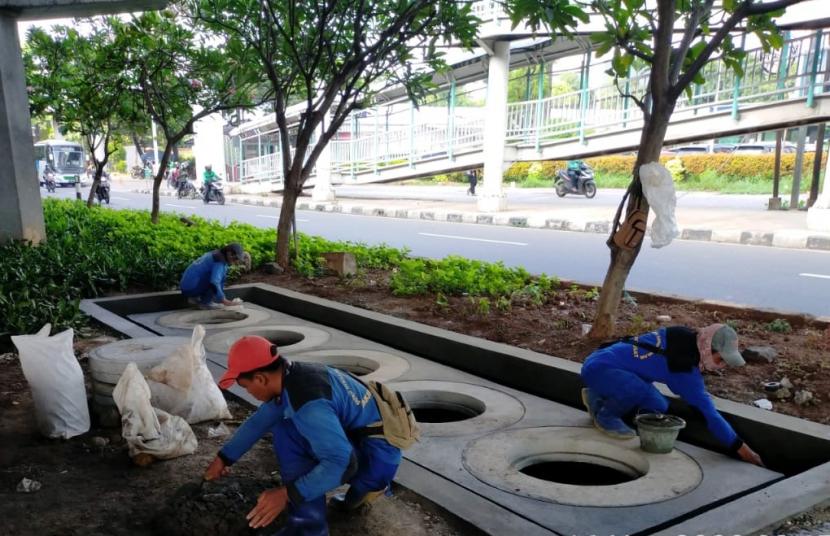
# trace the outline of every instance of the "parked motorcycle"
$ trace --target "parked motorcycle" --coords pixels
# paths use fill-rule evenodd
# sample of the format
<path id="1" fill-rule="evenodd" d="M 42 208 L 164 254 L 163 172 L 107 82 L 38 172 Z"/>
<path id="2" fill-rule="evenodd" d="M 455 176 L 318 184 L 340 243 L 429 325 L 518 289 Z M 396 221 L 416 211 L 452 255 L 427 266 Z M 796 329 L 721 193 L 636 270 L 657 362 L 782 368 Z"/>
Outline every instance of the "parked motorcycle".
<path id="1" fill-rule="evenodd" d="M 56 191 L 56 183 L 55 174 L 53 170 L 48 170 L 44 172 L 44 183 L 48 193 L 53 193 Z"/>
<path id="2" fill-rule="evenodd" d="M 98 186 L 96 190 L 96 197 L 100 205 L 104 203 L 110 204 L 110 184 L 108 176 L 106 174 L 102 174 Z"/>
<path id="3" fill-rule="evenodd" d="M 593 198 L 596 193 L 596 186 L 593 170 L 585 163 L 579 160 L 568 162 L 568 169 L 559 171 L 555 183 L 556 194 L 560 197 L 564 197 L 568 193 L 584 195 L 588 198 Z"/>
<path id="4" fill-rule="evenodd" d="M 209 184 L 207 193 L 205 193 L 205 186 L 200 187 L 200 193 L 205 204 L 215 201 L 220 205 L 224 205 L 225 201 L 223 190 L 223 184 L 220 179 Z"/>

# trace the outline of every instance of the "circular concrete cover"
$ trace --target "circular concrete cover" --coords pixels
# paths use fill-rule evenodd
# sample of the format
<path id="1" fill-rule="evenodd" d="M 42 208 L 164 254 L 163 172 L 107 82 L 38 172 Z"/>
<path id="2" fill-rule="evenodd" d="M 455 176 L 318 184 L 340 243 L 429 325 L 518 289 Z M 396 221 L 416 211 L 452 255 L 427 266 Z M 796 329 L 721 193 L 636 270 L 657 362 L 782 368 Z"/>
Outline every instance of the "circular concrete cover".
<path id="1" fill-rule="evenodd" d="M 241 308 L 226 308 L 205 310 L 193 309 L 179 310 L 164 314 L 157 318 L 156 323 L 162 327 L 191 330 L 197 325 L 202 325 L 206 330 L 234 328 L 256 325 L 270 318 L 270 314 L 264 310 L 247 307 Z"/>
<path id="2" fill-rule="evenodd" d="M 208 351 L 220 354 L 226 354 L 235 341 L 244 336 L 251 335 L 261 336 L 271 341 L 279 347 L 280 354 L 284 352 L 290 360 L 294 352 L 316 347 L 326 342 L 330 337 L 329 333 L 319 328 L 299 325 L 259 325 L 250 327 L 244 327 L 220 332 L 205 338 L 204 345 Z"/>
<path id="3" fill-rule="evenodd" d="M 127 365 L 131 362 L 135 362 L 140 371 L 145 373 L 155 366 L 159 364 L 177 348 L 190 343 L 190 337 L 141 337 L 143 338 L 127 339 L 100 346 L 92 350 L 89 357 L 91 376 L 96 380 L 103 383 L 116 384 Z"/>
<path id="4" fill-rule="evenodd" d="M 388 381 L 399 377 L 409 370 L 410 365 L 407 360 L 399 356 L 383 352 L 371 350 L 348 350 L 324 349 L 297 354 L 293 353 L 286 356 L 292 361 L 320 363 L 349 371 L 365 380 Z"/>
<path id="5" fill-rule="evenodd" d="M 436 417 L 432 422 L 420 422 L 421 430 L 423 436 L 442 437 L 491 432 L 511 425 L 519 421 L 524 415 L 525 409 L 519 400 L 501 391 L 473 384 L 457 382 L 431 381 L 408 381 L 389 384 L 391 388 L 401 392 L 416 414 L 422 409 L 431 417 Z"/>
<path id="6" fill-rule="evenodd" d="M 668 454 L 650 454 L 639 449 L 639 438 L 622 441 L 609 438 L 593 428 L 565 427 L 541 427 L 498 432 L 473 441 L 463 453 L 463 462 L 468 471 L 481 481 L 509 493 L 548 502 L 578 506 L 607 507 L 621 507 L 648 504 L 674 499 L 695 489 L 703 479 L 702 469 L 692 458 L 676 449 Z M 541 478 L 525 474 L 521 470 L 550 462 L 567 462 L 596 465 L 627 477 L 616 483 L 608 485 L 578 485 L 552 481 L 561 480 L 556 475 L 548 473 Z"/>

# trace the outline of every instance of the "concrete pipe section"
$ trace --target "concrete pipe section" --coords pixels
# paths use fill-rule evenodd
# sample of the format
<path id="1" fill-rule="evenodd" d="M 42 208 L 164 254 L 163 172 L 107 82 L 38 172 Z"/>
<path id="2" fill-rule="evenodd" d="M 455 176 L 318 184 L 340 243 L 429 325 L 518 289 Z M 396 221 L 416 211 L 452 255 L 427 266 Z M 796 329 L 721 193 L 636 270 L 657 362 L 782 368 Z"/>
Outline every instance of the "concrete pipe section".
<path id="1" fill-rule="evenodd" d="M 270 313 L 259 309 L 241 307 L 206 309 L 190 309 L 174 311 L 160 316 L 156 321 L 161 327 L 191 330 L 197 325 L 201 325 L 207 330 L 237 328 L 256 325 L 270 318 Z"/>
<path id="2" fill-rule="evenodd" d="M 146 337 L 122 340 L 97 347 L 90 352 L 89 359 L 92 378 L 98 382 L 112 385 L 116 384 L 127 365 L 134 361 L 141 372 L 145 373 L 155 366 L 159 364 L 176 349 L 181 346 L 190 344 L 190 337 Z"/>
<path id="3" fill-rule="evenodd" d="M 422 436 L 443 437 L 487 433 L 507 427 L 519 421 L 524 415 L 525 409 L 519 400 L 501 391 L 473 384 L 438 381 L 409 381 L 390 384 L 391 388 L 400 391 L 411 407 L 421 427 Z"/>
<path id="4" fill-rule="evenodd" d="M 321 329 L 308 326 L 296 325 L 259 325 L 250 327 L 244 327 L 220 332 L 205 338 L 204 345 L 207 351 L 220 354 L 226 354 L 235 341 L 244 336 L 253 335 L 264 337 L 278 346 L 280 352 L 295 352 L 316 347 L 326 342 L 330 337 L 329 333 Z"/>
<path id="5" fill-rule="evenodd" d="M 605 507 L 635 506 L 661 502 L 679 497 L 693 490 L 701 483 L 703 474 L 697 462 L 677 449 L 668 454 L 650 454 L 640 450 L 638 438 L 622 441 L 609 438 L 592 428 L 562 427 L 541 427 L 498 432 L 473 441 L 464 452 L 463 462 L 468 471 L 484 483 L 512 494 L 552 503 L 580 506 Z"/>
<path id="6" fill-rule="evenodd" d="M 399 356 L 379 351 L 369 350 L 331 350 L 327 349 L 286 355 L 291 361 L 319 363 L 349 371 L 353 374 L 367 381 L 371 380 L 384 382 L 398 378 L 410 369 L 410 365 L 407 360 Z"/>

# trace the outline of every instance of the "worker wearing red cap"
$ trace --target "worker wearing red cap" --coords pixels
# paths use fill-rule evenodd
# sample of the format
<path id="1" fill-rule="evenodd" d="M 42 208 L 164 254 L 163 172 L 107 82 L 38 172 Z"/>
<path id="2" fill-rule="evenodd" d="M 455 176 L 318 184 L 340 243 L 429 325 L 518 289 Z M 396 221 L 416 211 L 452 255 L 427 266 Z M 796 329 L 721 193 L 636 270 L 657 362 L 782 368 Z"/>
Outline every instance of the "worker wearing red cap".
<path id="1" fill-rule="evenodd" d="M 345 510 L 354 509 L 382 495 L 393 479 L 401 460 L 401 452 L 382 437 L 369 437 L 368 428 L 382 419 L 373 395 L 359 380 L 339 369 L 311 363 L 292 363 L 279 354 L 276 346 L 266 339 L 258 336 L 246 336 L 233 343 L 228 355 L 228 369 L 219 382 L 220 388 L 227 389 L 236 382 L 261 403 L 257 411 L 246 420 L 220 451 L 205 473 L 204 478 L 211 481 L 227 473 L 227 468 L 239 459 L 261 438 L 269 432 L 273 434 L 273 447 L 278 460 L 284 486 L 261 493 L 255 508 L 246 515 L 252 528 L 269 525 L 284 509 L 288 509 L 288 522 L 277 536 L 323 536 L 328 535 L 325 493 L 345 483 L 350 483 L 348 492 L 332 499 L 332 506 Z"/>

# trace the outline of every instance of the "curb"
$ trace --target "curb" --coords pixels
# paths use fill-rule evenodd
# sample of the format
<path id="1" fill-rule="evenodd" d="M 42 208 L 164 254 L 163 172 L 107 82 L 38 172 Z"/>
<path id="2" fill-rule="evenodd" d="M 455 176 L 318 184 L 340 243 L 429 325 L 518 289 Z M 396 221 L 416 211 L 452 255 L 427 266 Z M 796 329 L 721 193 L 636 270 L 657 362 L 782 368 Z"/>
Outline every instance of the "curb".
<path id="1" fill-rule="evenodd" d="M 521 216 L 505 214 L 489 214 L 428 209 L 420 210 L 390 209 L 375 205 L 364 205 L 334 202 L 298 201 L 295 209 L 368 216 L 456 223 L 467 223 L 602 234 L 610 234 L 612 222 L 608 220 L 591 221 L 587 220 L 567 220 L 538 215 Z M 682 228 L 677 238 L 681 240 L 711 242 L 810 250 L 830 251 L 830 234 L 811 235 L 809 231 L 785 230 L 775 232 Z M 246 197 L 231 194 L 225 197 L 230 202 L 244 205 L 278 207 L 282 205 L 281 200 L 262 196 Z M 151 193 L 151 190 L 132 190 L 133 193 Z M 159 195 L 172 197 L 173 193 L 161 191 Z"/>

